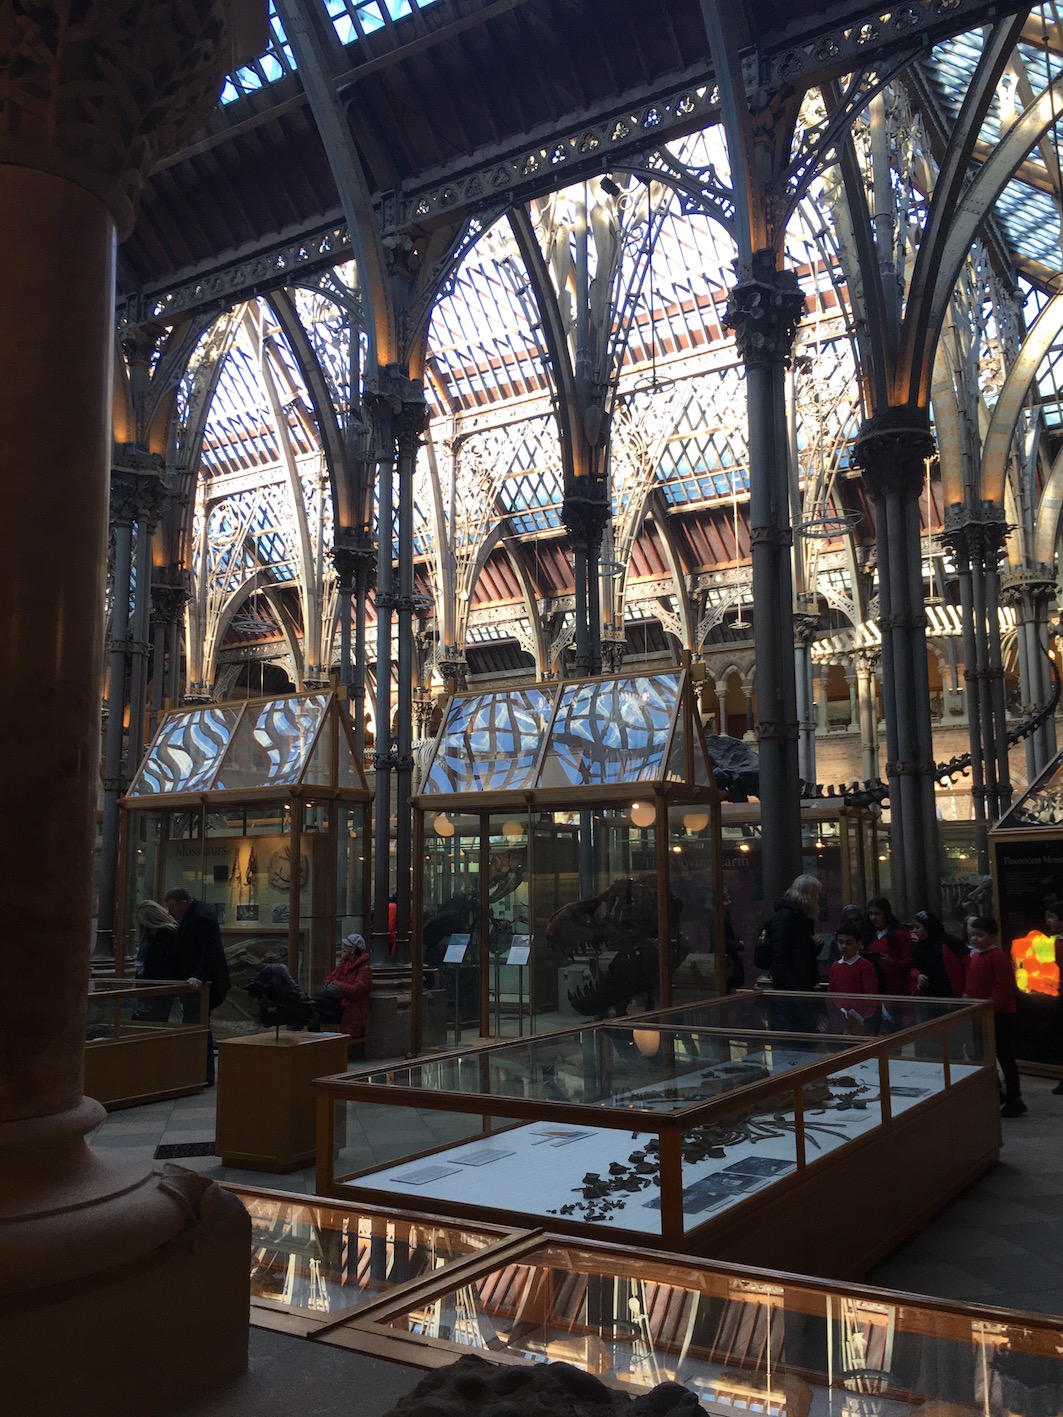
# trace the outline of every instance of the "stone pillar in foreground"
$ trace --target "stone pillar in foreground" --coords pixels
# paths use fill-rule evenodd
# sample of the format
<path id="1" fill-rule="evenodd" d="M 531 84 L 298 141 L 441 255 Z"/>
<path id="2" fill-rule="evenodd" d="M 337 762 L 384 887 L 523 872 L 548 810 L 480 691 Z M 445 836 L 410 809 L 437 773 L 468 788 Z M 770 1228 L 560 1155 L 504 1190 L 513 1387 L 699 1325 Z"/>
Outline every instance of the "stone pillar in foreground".
<path id="1" fill-rule="evenodd" d="M 213 107 L 222 75 L 232 64 L 230 5 L 203 0 L 126 0 L 103 7 L 8 3 L 2 9 L 20 40 L 0 51 L 0 552 L 0 648 L 7 690 L 0 698 L 0 740 L 6 747 L 0 806 L 7 828 L 0 896 L 4 928 L 0 944 L 0 1360 L 4 1408 L 13 1412 L 94 1409 L 116 1414 L 162 1410 L 238 1373 L 246 1366 L 249 1223 L 230 1197 L 187 1172 L 156 1175 L 143 1155 L 115 1164 L 91 1152 L 85 1139 L 105 1114 L 82 1093 L 91 923 L 94 820 L 100 759 L 98 703 L 103 648 L 116 240 L 130 230 L 143 176 L 163 153 L 197 128 Z"/>

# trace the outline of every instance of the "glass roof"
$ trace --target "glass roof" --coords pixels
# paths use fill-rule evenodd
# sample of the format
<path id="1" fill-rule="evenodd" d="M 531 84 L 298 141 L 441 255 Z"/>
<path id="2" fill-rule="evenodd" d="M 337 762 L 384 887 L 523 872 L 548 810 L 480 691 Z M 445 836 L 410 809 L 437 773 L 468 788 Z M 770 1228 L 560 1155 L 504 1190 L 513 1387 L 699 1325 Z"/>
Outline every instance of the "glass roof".
<path id="1" fill-rule="evenodd" d="M 654 674 L 579 681 L 456 696 L 451 702 L 421 789 L 424 795 L 439 796 L 464 793 L 680 782 L 685 781 L 685 747 L 680 710 L 684 693 L 690 692 L 682 670 Z M 695 784 L 711 785 L 712 779 L 698 736 L 694 746 Z"/>
<path id="2" fill-rule="evenodd" d="M 345 46 L 385 30 L 392 30 L 395 23 L 435 4 L 439 0 L 324 0 L 324 7 L 340 41 Z M 228 76 L 221 93 L 220 103 L 227 105 L 251 93 L 269 86 L 297 69 L 297 63 L 272 0 L 268 9 L 270 36 L 266 52 L 251 63 Z"/>
<path id="3" fill-rule="evenodd" d="M 328 691 L 272 699 L 177 710 L 164 719 L 129 790 L 128 798 L 141 799 L 180 793 L 227 792 L 264 788 L 289 789 L 299 785 L 364 789 L 365 783 L 352 753 L 349 728 L 334 696 Z M 338 755 L 332 752 L 336 733 L 340 738 Z"/>

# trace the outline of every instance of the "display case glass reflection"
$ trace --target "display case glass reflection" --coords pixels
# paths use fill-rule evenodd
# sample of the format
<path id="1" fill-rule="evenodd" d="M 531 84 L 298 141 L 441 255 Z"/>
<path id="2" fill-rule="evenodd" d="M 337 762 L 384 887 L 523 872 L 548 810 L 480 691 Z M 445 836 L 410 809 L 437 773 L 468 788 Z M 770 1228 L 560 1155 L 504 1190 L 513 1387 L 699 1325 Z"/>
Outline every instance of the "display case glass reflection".
<path id="1" fill-rule="evenodd" d="M 803 1413 L 833 1413 L 843 1417 L 898 1417 L 918 1413 L 980 1413 L 984 1417 L 1056 1413 L 1063 1388 L 1063 1329 L 1051 1319 L 941 1308 L 932 1302 L 870 1291 L 846 1292 L 803 1280 L 670 1264 L 654 1256 L 627 1254 L 551 1241 L 511 1261 L 433 1291 L 430 1301 L 418 1298 L 381 1320 L 393 1331 L 453 1347 L 540 1362 L 565 1362 L 627 1389 L 644 1390 L 673 1381 L 696 1393 L 704 1409 L 713 1413 L 751 1412 L 780 1417 Z"/>
<path id="2" fill-rule="evenodd" d="M 499 1241 L 501 1232 L 398 1215 L 298 1202 L 234 1187 L 251 1218 L 251 1305 L 298 1315 L 321 1318 L 349 1312 L 379 1298 L 399 1284 L 437 1273 Z"/>

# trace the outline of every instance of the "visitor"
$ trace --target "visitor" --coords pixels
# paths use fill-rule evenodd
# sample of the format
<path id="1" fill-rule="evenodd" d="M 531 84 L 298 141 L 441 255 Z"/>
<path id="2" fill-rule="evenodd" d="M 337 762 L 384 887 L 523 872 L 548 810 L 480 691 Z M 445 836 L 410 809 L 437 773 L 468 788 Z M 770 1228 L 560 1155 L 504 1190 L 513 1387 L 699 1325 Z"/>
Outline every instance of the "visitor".
<path id="1" fill-rule="evenodd" d="M 210 986 L 207 1025 L 207 1087 L 215 1084 L 214 1041 L 208 1013 L 223 1002 L 230 988 L 230 978 L 216 914 L 209 905 L 193 897 L 185 887 L 174 887 L 167 892 L 165 898 L 166 909 L 177 923 L 175 946 L 175 978 L 185 978 L 193 987 Z"/>
<path id="2" fill-rule="evenodd" d="M 138 904 L 134 912 L 134 920 L 138 930 L 138 949 L 134 964 L 134 974 L 138 982 L 148 984 L 157 981 L 177 979 L 176 948 L 177 927 L 174 920 L 165 908 L 155 900 L 147 899 Z M 133 1017 L 138 1021 L 164 1022 L 168 1020 L 173 1001 L 171 997 L 157 996 L 138 1000 Z"/>
<path id="3" fill-rule="evenodd" d="M 914 916 L 911 929 L 912 945 L 912 965 L 910 974 L 911 994 L 939 998 L 960 998 L 964 994 L 968 950 L 964 942 L 948 934 L 941 919 L 930 911 L 922 910 Z"/>
<path id="4" fill-rule="evenodd" d="M 340 1031 L 358 1039 L 365 1037 L 372 984 L 372 971 L 365 939 L 359 933 L 351 933 L 344 938 L 341 958 L 324 980 L 315 997 L 320 998 L 325 989 L 334 988 L 341 996 Z"/>
<path id="5" fill-rule="evenodd" d="M 819 983 L 818 957 L 824 940 L 815 930 L 815 920 L 818 914 L 821 888 L 817 878 L 808 873 L 796 877 L 764 927 L 763 936 L 771 959 L 770 969 L 773 987 L 781 991 L 815 991 Z M 780 1011 L 784 1026 L 800 1031 L 812 1031 L 821 1010 L 814 1001 L 787 1001 Z"/>
<path id="6" fill-rule="evenodd" d="M 870 1026 L 878 1010 L 877 997 L 880 993 L 879 978 L 873 964 L 860 953 L 861 937 L 847 920 L 839 923 L 835 936 L 839 957 L 831 966 L 828 985 L 828 994 L 847 997 L 835 1000 L 844 1018 L 846 1033 L 861 1034 L 871 1031 Z"/>
<path id="7" fill-rule="evenodd" d="M 723 890 L 723 898 L 724 914 L 723 919 L 725 951 L 727 962 L 726 988 L 729 993 L 742 989 L 745 983 L 745 970 L 743 944 L 734 925 L 731 913 L 731 900 L 729 889 L 725 886 Z"/>
<path id="8" fill-rule="evenodd" d="M 967 935 L 970 948 L 967 971 L 965 997 L 992 1001 L 994 1022 L 996 1057 L 1004 1079 L 1001 1112 L 1002 1117 L 1020 1117 L 1029 1111 L 1022 1098 L 1014 1044 L 1016 1010 L 1015 983 L 1011 962 L 1001 949 L 998 940 L 998 926 L 994 916 L 969 916 L 967 923 Z"/>
<path id="9" fill-rule="evenodd" d="M 878 895 L 869 902 L 867 912 L 867 931 L 865 935 L 865 954 L 879 956 L 885 993 L 895 995 L 909 995 L 911 986 L 910 976 L 913 943 L 910 934 L 901 925 L 893 911 L 889 899 Z"/>

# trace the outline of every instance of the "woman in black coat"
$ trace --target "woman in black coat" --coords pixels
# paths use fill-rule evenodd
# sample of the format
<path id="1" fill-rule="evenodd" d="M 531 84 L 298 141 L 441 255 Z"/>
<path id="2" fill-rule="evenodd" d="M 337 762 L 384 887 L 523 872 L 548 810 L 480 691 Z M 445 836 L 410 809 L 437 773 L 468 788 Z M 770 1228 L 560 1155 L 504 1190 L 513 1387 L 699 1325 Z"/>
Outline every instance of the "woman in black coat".
<path id="1" fill-rule="evenodd" d="M 815 919 L 818 914 L 821 887 L 816 877 L 807 874 L 796 877 L 765 927 L 765 937 L 771 953 L 771 976 L 774 989 L 782 991 L 815 991 L 819 982 L 818 956 L 823 942 L 815 930 Z M 814 1030 L 820 1007 L 812 1001 L 793 1000 L 782 1005 L 780 1012 L 783 1026 L 801 1032 Z"/>

